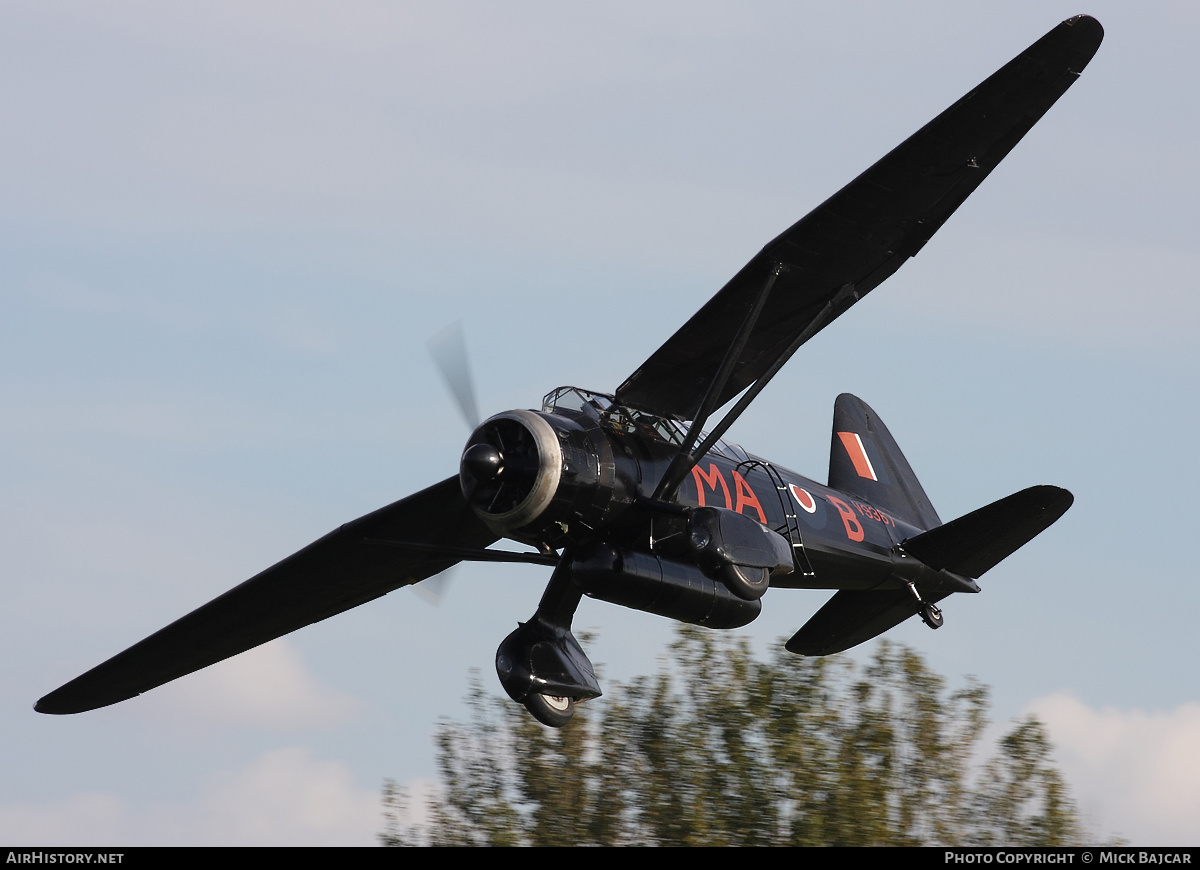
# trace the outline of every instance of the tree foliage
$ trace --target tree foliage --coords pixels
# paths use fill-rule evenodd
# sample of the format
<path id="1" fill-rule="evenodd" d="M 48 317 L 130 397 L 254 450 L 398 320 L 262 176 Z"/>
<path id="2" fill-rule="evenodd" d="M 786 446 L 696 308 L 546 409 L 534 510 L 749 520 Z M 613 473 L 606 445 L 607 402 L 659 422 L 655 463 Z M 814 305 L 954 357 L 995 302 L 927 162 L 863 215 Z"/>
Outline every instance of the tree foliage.
<path id="1" fill-rule="evenodd" d="M 770 664 L 756 661 L 743 639 L 684 627 L 661 671 L 614 688 L 606 698 L 579 706 L 572 725 L 558 731 L 542 727 L 512 702 L 472 689 L 470 723 L 443 725 L 436 739 L 442 792 L 431 808 L 429 824 L 417 829 L 403 826 L 404 797 L 392 782 L 384 786 L 388 830 L 380 838 L 386 844 L 483 845 L 647 844 L 670 845 L 1059 845 L 1079 842 L 1083 835 L 1066 785 L 1050 760 L 1051 746 L 1041 725 L 1031 717 L 1001 739 L 997 755 L 979 768 L 973 764 L 986 723 L 987 689 L 972 681 L 952 692 L 912 649 L 882 642 L 868 665 L 858 668 L 848 658 L 799 658 L 782 654 Z"/>

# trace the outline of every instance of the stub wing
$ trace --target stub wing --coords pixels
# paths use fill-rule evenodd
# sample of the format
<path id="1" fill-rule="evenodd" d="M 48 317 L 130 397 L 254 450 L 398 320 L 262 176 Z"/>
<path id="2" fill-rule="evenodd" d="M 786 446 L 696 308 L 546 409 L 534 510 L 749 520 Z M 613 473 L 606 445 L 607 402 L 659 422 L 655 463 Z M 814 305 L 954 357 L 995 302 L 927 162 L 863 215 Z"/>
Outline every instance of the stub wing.
<path id="1" fill-rule="evenodd" d="M 888 277 L 917 252 L 1076 79 L 1100 45 L 1104 31 L 1095 19 L 1081 15 L 1059 25 L 767 246 L 616 390 L 620 403 L 664 416 L 692 419 L 748 311 L 777 263 L 784 267 L 715 407 L 726 403 L 788 355 L 807 331 L 822 328 Z"/>
<path id="2" fill-rule="evenodd" d="M 459 560 L 437 551 L 437 547 L 484 548 L 497 538 L 466 508 L 456 476 L 347 524 L 42 698 L 34 708 L 39 712 L 57 714 L 77 713 L 117 703 L 308 625 L 439 573 Z M 376 543 L 382 540 L 416 541 L 428 545 L 428 549 L 417 550 Z"/>

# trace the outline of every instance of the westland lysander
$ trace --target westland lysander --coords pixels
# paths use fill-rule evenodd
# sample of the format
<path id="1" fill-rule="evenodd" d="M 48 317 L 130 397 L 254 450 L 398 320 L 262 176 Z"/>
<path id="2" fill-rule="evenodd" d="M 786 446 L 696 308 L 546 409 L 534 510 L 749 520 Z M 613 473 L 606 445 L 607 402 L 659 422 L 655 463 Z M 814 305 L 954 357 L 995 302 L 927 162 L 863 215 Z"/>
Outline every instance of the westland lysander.
<path id="1" fill-rule="evenodd" d="M 1071 493 L 1051 485 L 1029 488 L 944 524 L 887 428 L 864 401 L 844 394 L 835 403 L 827 484 L 820 484 L 723 441 L 723 434 L 799 347 L 912 258 L 1080 74 L 1099 46 L 1104 32 L 1096 20 L 1081 15 L 1058 26 L 769 244 L 611 394 L 564 386 L 549 393 L 538 410 L 511 410 L 474 424 L 457 475 L 345 525 L 39 700 L 37 711 L 70 714 L 113 704 L 397 589 L 425 580 L 464 560 L 528 562 L 554 569 L 536 613 L 499 644 L 495 666 L 506 692 L 548 726 L 566 725 L 577 702 L 602 694 L 590 663 L 570 628 L 582 595 L 717 629 L 746 625 L 760 613 L 767 587 L 837 590 L 786 644 L 793 653 L 812 656 L 844 651 L 916 615 L 933 629 L 944 624 L 939 602 L 956 592 L 978 592 L 977 578 L 1057 520 L 1072 505 Z M 526 544 L 526 553 L 490 549 L 502 537 Z M 465 410 L 469 385 L 456 387 Z"/>

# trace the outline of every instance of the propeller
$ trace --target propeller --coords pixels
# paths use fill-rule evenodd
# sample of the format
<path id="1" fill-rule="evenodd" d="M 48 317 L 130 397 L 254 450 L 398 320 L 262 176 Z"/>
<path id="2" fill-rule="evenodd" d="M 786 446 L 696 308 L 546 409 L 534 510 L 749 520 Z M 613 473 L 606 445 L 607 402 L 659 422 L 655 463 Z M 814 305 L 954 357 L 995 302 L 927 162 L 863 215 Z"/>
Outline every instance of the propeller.
<path id="1" fill-rule="evenodd" d="M 444 599 L 448 591 L 450 578 L 458 566 L 452 566 L 442 572 L 410 587 L 416 596 L 430 606 L 439 607 Z"/>
<path id="2" fill-rule="evenodd" d="M 427 347 L 445 386 L 457 405 L 464 421 L 472 433 L 479 427 L 480 419 L 474 384 L 467 356 L 466 343 L 461 321 L 455 321 L 427 341 Z M 497 449 L 491 448 L 493 455 L 484 456 L 489 445 L 474 445 L 464 456 L 464 466 L 474 482 L 465 494 L 467 507 L 463 511 L 469 511 L 470 498 L 479 482 L 494 480 L 502 469 L 503 458 Z M 450 580 L 457 566 L 453 566 L 447 570 L 412 587 L 415 594 L 429 605 L 439 606 L 449 590 Z M 479 455 L 474 459 L 468 459 L 476 450 Z"/>
<path id="3" fill-rule="evenodd" d="M 480 419 L 474 386 L 467 357 L 466 345 L 461 320 L 447 327 L 428 341 L 427 346 L 445 385 L 457 404 L 469 430 L 474 431 L 480 423 Z"/>

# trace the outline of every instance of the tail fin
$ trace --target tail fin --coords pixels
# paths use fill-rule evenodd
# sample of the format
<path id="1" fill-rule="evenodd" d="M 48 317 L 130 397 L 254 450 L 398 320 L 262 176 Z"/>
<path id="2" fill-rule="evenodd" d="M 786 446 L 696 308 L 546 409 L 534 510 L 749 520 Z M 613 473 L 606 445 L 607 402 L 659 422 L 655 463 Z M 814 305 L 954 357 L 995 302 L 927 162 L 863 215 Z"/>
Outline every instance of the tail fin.
<path id="1" fill-rule="evenodd" d="M 904 551 L 936 570 L 943 570 L 976 579 L 1054 523 L 1073 504 L 1073 495 L 1067 490 L 1047 485 L 1028 488 L 905 541 L 902 545 Z"/>
<path id="2" fill-rule="evenodd" d="M 894 439 L 878 415 L 862 400 L 850 394 L 841 394 L 835 402 L 828 483 L 831 488 L 856 496 L 921 529 L 929 529 L 942 524 L 929 499 Z"/>

